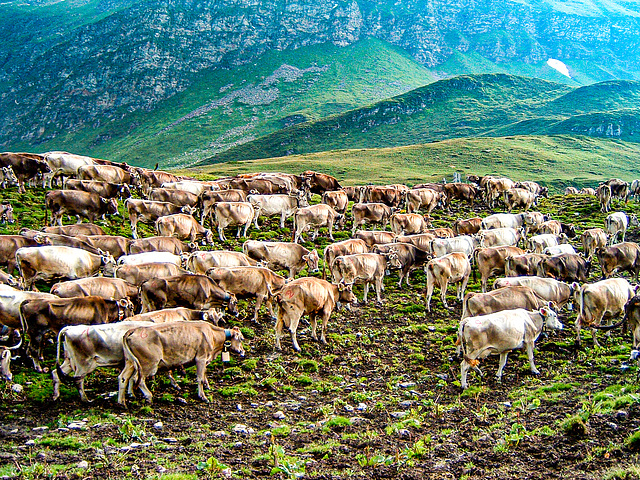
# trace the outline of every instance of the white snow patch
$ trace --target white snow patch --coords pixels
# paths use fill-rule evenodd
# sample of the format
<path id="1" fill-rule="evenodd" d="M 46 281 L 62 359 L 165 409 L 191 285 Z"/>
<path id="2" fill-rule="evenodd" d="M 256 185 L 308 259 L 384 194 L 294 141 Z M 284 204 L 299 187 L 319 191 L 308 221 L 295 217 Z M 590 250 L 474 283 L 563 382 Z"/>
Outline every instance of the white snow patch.
<path id="1" fill-rule="evenodd" d="M 546 64 L 560 73 L 570 78 L 572 77 L 569 73 L 568 67 L 562 61 L 555 59 L 551 58 L 547 60 Z"/>

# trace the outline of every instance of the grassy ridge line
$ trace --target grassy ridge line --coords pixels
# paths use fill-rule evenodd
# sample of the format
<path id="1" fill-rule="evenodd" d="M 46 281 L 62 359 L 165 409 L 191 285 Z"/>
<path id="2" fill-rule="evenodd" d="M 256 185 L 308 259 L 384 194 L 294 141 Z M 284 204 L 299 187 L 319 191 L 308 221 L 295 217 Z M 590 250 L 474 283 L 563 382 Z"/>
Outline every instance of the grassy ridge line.
<path id="1" fill-rule="evenodd" d="M 608 178 L 617 177 L 630 181 L 640 175 L 640 144 L 578 136 L 515 136 L 509 137 L 447 140 L 428 144 L 391 148 L 342 150 L 212 165 L 192 168 L 181 172 L 205 178 L 261 171 L 277 171 L 297 173 L 310 169 L 335 175 L 344 185 L 371 183 L 381 184 L 398 182 L 413 184 L 425 181 L 439 181 L 445 176 L 449 181 L 455 171 L 465 174 L 501 174 L 517 180 L 535 180 L 557 192 L 569 185 L 592 186 Z"/>

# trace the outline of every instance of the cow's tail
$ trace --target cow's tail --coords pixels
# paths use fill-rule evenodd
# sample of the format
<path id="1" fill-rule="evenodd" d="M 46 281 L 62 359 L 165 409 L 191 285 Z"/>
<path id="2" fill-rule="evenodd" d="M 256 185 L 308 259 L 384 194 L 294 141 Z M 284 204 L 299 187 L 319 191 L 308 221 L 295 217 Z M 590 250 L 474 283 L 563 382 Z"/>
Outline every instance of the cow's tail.
<path id="1" fill-rule="evenodd" d="M 469 293 L 467 294 L 466 294 L 463 300 L 463 305 L 462 310 L 461 319 L 465 319 L 468 315 L 468 303 L 473 294 Z"/>
<path id="2" fill-rule="evenodd" d="M 473 276 L 473 281 L 475 282 L 477 281 L 478 259 L 478 254 L 482 247 L 476 247 L 473 251 L 472 255 L 471 256 L 471 264 Z"/>
<path id="3" fill-rule="evenodd" d="M 322 279 L 325 280 L 327 279 L 327 273 L 326 275 L 327 265 L 327 250 L 325 249 L 323 256 L 323 264 Z"/>
<path id="4" fill-rule="evenodd" d="M 576 323 L 581 322 L 579 321 L 583 320 L 584 314 L 584 288 L 580 288 L 578 291 L 578 315 L 577 313 Z"/>
<path id="5" fill-rule="evenodd" d="M 297 216 L 295 213 L 293 216 L 292 236 L 291 241 L 294 242 L 295 242 L 296 233 L 297 227 L 297 221 L 296 223 Z"/>
<path id="6" fill-rule="evenodd" d="M 467 322 L 461 321 L 458 331 L 458 337 L 456 341 L 456 345 L 460 347 L 460 353 L 463 360 L 467 362 L 472 368 L 477 368 L 479 364 L 479 360 L 468 357 L 467 352 L 467 346 L 464 335 L 464 328 Z"/>
<path id="7" fill-rule="evenodd" d="M 128 344 L 128 339 L 134 330 L 133 329 L 126 332 L 123 337 L 123 349 L 125 361 L 125 365 L 127 360 L 131 361 L 134 366 L 134 372 L 129 382 L 134 382 L 136 388 L 139 388 L 140 383 L 142 379 L 142 368 L 138 359 L 133 353 L 130 348 Z M 127 385 L 125 388 L 129 386 Z"/>
<path id="8" fill-rule="evenodd" d="M 58 334 L 57 338 L 56 355 L 56 369 L 58 369 L 60 365 L 60 360 L 61 344 L 64 340 L 64 337 L 66 334 L 67 327 L 63 327 Z"/>
<path id="9" fill-rule="evenodd" d="M 47 197 L 45 193 L 44 210 L 44 223 L 43 228 L 48 226 L 48 206 Z"/>

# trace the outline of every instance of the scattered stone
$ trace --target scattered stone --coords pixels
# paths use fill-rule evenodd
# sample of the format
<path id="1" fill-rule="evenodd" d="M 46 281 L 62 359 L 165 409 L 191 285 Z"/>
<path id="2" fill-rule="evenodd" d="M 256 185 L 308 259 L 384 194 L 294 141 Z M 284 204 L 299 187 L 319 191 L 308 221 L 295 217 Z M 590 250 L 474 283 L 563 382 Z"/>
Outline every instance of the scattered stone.
<path id="1" fill-rule="evenodd" d="M 273 418 L 281 420 L 285 418 L 285 414 L 281 411 L 278 411 L 273 414 Z"/>
<path id="2" fill-rule="evenodd" d="M 226 436 L 227 434 L 226 432 L 222 430 L 220 430 L 212 432 L 212 436 L 218 438 L 220 438 Z"/>
<path id="3" fill-rule="evenodd" d="M 407 429 L 401 429 L 398 431 L 398 435 L 401 437 L 411 437 L 411 432 Z"/>
<path id="4" fill-rule="evenodd" d="M 14 393 L 20 394 L 24 391 L 24 387 L 20 384 L 12 384 L 11 389 Z"/>
<path id="5" fill-rule="evenodd" d="M 231 478 L 232 476 L 232 472 L 231 468 L 227 468 L 220 471 L 220 475 L 225 478 Z"/>
<path id="6" fill-rule="evenodd" d="M 233 428 L 232 430 L 236 433 L 240 434 L 251 435 L 255 432 L 254 429 L 243 424 L 236 424 Z"/>
<path id="7" fill-rule="evenodd" d="M 490 435 L 486 434 L 477 439 L 477 443 L 481 445 L 487 445 L 493 443 L 494 440 Z"/>
<path id="8" fill-rule="evenodd" d="M 49 429 L 49 427 L 47 426 L 43 426 L 39 427 L 34 427 L 32 430 L 35 432 L 43 432 Z"/>
<path id="9" fill-rule="evenodd" d="M 612 422 L 607 422 L 607 425 L 614 431 L 618 429 L 618 425 L 616 423 Z"/>
<path id="10" fill-rule="evenodd" d="M 161 440 L 166 443 L 173 444 L 178 443 L 178 441 L 176 438 L 172 437 L 166 437 Z"/>
<path id="11" fill-rule="evenodd" d="M 185 405 L 188 403 L 187 400 L 181 397 L 177 397 L 175 402 Z"/>
<path id="12" fill-rule="evenodd" d="M 447 381 L 449 378 L 447 374 L 436 374 L 436 377 L 442 380 Z"/>
<path id="13" fill-rule="evenodd" d="M 353 412 L 354 411 L 354 407 L 348 404 L 347 403 L 344 407 L 345 411 L 349 412 Z"/>
<path id="14" fill-rule="evenodd" d="M 237 442 L 235 443 L 234 444 L 234 448 L 240 448 L 244 445 L 243 444 L 242 442 Z"/>
<path id="15" fill-rule="evenodd" d="M 405 408 L 411 407 L 414 403 L 414 401 L 410 400 L 406 400 L 399 403 L 399 406 Z"/>
<path id="16" fill-rule="evenodd" d="M 16 434 L 20 431 L 18 429 L 14 429 L 9 432 L 11 434 Z"/>
<path id="17" fill-rule="evenodd" d="M 269 401 L 265 403 L 265 406 L 268 407 L 272 407 L 273 405 L 273 401 Z"/>
<path id="18" fill-rule="evenodd" d="M 507 408 L 511 408 L 512 405 L 510 401 L 509 403 L 508 401 L 506 402 L 501 403 Z"/>
<path id="19" fill-rule="evenodd" d="M 407 412 L 405 411 L 400 412 L 400 411 L 398 412 L 391 412 L 390 415 L 391 417 L 396 418 L 404 418 L 407 414 Z"/>
<path id="20" fill-rule="evenodd" d="M 307 399 L 307 397 L 303 396 L 298 396 L 298 400 L 302 401 L 306 401 Z"/>
<path id="21" fill-rule="evenodd" d="M 43 459 L 46 458 L 46 454 L 43 452 L 39 452 L 36 457 L 39 459 Z"/>
<path id="22" fill-rule="evenodd" d="M 357 407 L 356 407 L 358 411 L 365 411 L 367 410 L 367 406 L 366 404 L 361 402 L 362 403 L 359 403 Z"/>
<path id="23" fill-rule="evenodd" d="M 429 326 L 427 327 L 428 331 L 433 332 L 437 331 L 436 330 L 436 327 L 434 326 Z"/>
<path id="24" fill-rule="evenodd" d="M 66 426 L 71 430 L 82 430 L 86 429 L 86 422 L 84 421 L 74 421 L 76 422 L 72 422 Z"/>
<path id="25" fill-rule="evenodd" d="M 68 432 L 71 430 L 68 428 L 64 427 L 60 427 L 56 430 L 59 432 Z"/>
<path id="26" fill-rule="evenodd" d="M 259 404 L 255 403 L 250 403 L 250 406 L 253 408 L 258 408 L 259 406 Z"/>
<path id="27" fill-rule="evenodd" d="M 423 396 L 423 394 L 415 390 L 409 390 L 409 393 L 413 395 L 418 396 L 418 397 Z"/>
<path id="28" fill-rule="evenodd" d="M 628 416 L 628 414 L 627 412 L 623 410 L 618 410 L 620 411 L 616 411 L 615 416 L 616 419 L 619 420 L 626 420 Z"/>
<path id="29" fill-rule="evenodd" d="M 350 417 L 349 419 L 352 425 L 356 426 L 368 423 L 369 421 L 368 419 L 361 417 L 356 416 L 354 417 Z"/>
<path id="30" fill-rule="evenodd" d="M 84 460 L 82 461 L 81 461 L 77 464 L 77 468 L 83 469 L 87 469 L 89 466 L 89 465 L 88 461 Z"/>
<path id="31" fill-rule="evenodd" d="M 26 442 L 25 443 L 26 446 L 35 446 L 36 444 L 35 440 L 31 439 Z"/>
<path id="32" fill-rule="evenodd" d="M 163 422 L 161 421 L 159 421 L 153 424 L 153 428 L 160 431 L 163 429 Z"/>
<path id="33" fill-rule="evenodd" d="M 417 386 L 415 382 L 403 382 L 398 384 L 401 388 L 409 388 Z"/>
<path id="34" fill-rule="evenodd" d="M 237 408 L 238 411 L 242 411 L 243 409 L 241 404 L 237 404 L 236 408 Z"/>
<path id="35" fill-rule="evenodd" d="M 160 465 L 158 465 L 156 469 L 158 473 L 162 474 L 166 472 L 167 470 L 166 468 Z"/>

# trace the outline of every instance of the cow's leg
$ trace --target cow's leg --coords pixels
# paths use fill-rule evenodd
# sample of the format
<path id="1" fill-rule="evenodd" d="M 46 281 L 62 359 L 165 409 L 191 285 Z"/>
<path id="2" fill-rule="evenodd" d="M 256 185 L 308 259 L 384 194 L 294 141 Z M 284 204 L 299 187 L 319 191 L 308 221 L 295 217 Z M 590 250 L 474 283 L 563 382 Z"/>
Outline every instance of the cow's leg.
<path id="1" fill-rule="evenodd" d="M 293 347 L 297 352 L 301 351 L 301 349 L 298 344 L 297 339 L 297 329 L 299 322 L 299 316 L 297 320 L 292 320 L 289 328 L 290 330 L 292 341 Z"/>
<path id="2" fill-rule="evenodd" d="M 534 344 L 533 342 L 530 342 L 526 343 L 526 349 L 529 362 L 530 366 L 531 373 L 536 374 L 534 375 L 539 375 L 540 373 L 537 368 L 534 361 Z"/>
<path id="3" fill-rule="evenodd" d="M 468 387 L 467 378 L 468 371 L 470 367 L 470 365 L 467 361 L 466 359 L 463 359 L 461 363 L 461 387 L 462 389 L 466 389 Z"/>
<path id="4" fill-rule="evenodd" d="M 237 230 L 236 238 L 240 238 L 240 234 L 242 229 L 242 225 L 240 225 L 242 224 L 238 225 Z"/>
<path id="5" fill-rule="evenodd" d="M 172 371 L 170 370 L 167 371 L 167 375 L 169 378 L 171 387 L 177 390 L 181 390 L 181 388 L 178 384 L 174 377 L 173 378 Z"/>
<path id="6" fill-rule="evenodd" d="M 317 341 L 318 340 L 317 335 L 317 313 L 314 312 L 309 315 L 309 317 L 311 328 L 311 338 Z"/>
<path id="7" fill-rule="evenodd" d="M 597 339 L 597 334 L 596 336 L 597 331 L 595 328 L 591 328 L 592 335 L 594 347 L 601 347 L 601 346 Z"/>
<path id="8" fill-rule="evenodd" d="M 90 401 L 87 396 L 84 387 L 84 376 L 75 379 L 76 385 L 77 386 L 81 401 L 89 403 Z"/>
<path id="9" fill-rule="evenodd" d="M 463 278 L 463 280 L 458 285 L 458 297 L 457 297 L 459 301 L 463 301 L 465 293 L 468 283 L 469 279 L 469 275 L 468 275 Z"/>
<path id="10" fill-rule="evenodd" d="M 59 389 L 61 381 L 58 373 L 59 365 L 57 368 L 53 369 L 52 374 L 52 381 L 53 391 L 52 400 L 55 401 L 59 398 L 60 394 Z"/>
<path id="11" fill-rule="evenodd" d="M 332 309 L 325 306 L 325 310 L 322 315 L 322 320 L 321 333 L 320 340 L 323 344 L 327 344 L 325 335 L 328 322 L 329 319 L 332 312 Z"/>
<path id="12" fill-rule="evenodd" d="M 260 230 L 260 228 L 258 224 L 258 219 L 261 209 L 255 209 L 253 220 L 254 225 L 256 229 Z"/>
<path id="13" fill-rule="evenodd" d="M 286 218 L 285 211 L 283 211 L 281 212 L 280 223 L 280 227 L 281 229 L 285 227 L 285 220 Z"/>
<path id="14" fill-rule="evenodd" d="M 329 237 L 332 241 L 336 241 L 335 240 L 332 233 L 333 227 L 333 222 L 332 220 L 329 224 L 328 229 Z"/>
<path id="15" fill-rule="evenodd" d="M 441 278 L 439 282 L 439 286 L 441 291 L 441 299 L 445 308 L 449 309 L 452 307 L 449 307 L 446 300 L 446 296 L 448 285 L 448 278 Z"/>
<path id="16" fill-rule="evenodd" d="M 82 219 L 81 219 L 80 215 L 76 215 L 76 224 L 78 224 L 82 223 Z M 103 216 L 103 221 L 104 219 L 104 214 Z"/>
<path id="17" fill-rule="evenodd" d="M 266 299 L 266 305 L 268 309 L 270 316 L 271 319 L 275 319 L 274 313 L 273 310 L 273 304 L 272 300 L 270 296 L 267 296 Z"/>
<path id="18" fill-rule="evenodd" d="M 139 378 L 138 385 L 144 396 L 147 403 L 151 404 L 152 403 L 153 395 L 151 391 L 149 389 L 146 384 L 146 380 L 147 376 L 144 371 L 140 371 L 139 373 L 138 371 Z"/>
<path id="19" fill-rule="evenodd" d="M 576 320 L 575 328 L 576 332 L 576 343 L 579 347 L 581 344 L 581 322 L 578 320 Z"/>
<path id="20" fill-rule="evenodd" d="M 256 294 L 256 302 L 254 314 L 253 321 L 257 323 L 258 321 L 259 310 L 262 304 L 265 297 L 262 295 L 258 294 L 257 296 Z"/>
<path id="21" fill-rule="evenodd" d="M 247 238 L 247 232 L 249 227 L 250 227 L 251 222 L 250 218 L 245 224 L 244 228 L 243 237 Z"/>
<path id="22" fill-rule="evenodd" d="M 498 382 L 501 382 L 501 380 L 504 368 L 505 367 L 508 355 L 508 352 L 502 352 L 500 355 L 499 364 L 499 368 L 496 374 L 496 378 Z"/>
<path id="23" fill-rule="evenodd" d="M 427 272 L 427 287 L 425 295 L 426 304 L 426 308 L 427 312 L 431 312 L 431 308 L 430 305 L 433 293 L 435 282 L 433 275 L 429 269 Z"/>
<path id="24" fill-rule="evenodd" d="M 138 239 L 137 224 L 137 222 L 132 221 L 131 224 L 132 238 L 134 239 Z"/>
<path id="25" fill-rule="evenodd" d="M 275 348 L 279 350 L 281 350 L 281 345 L 280 340 L 282 336 L 282 332 L 284 324 L 284 322 L 282 316 L 282 310 L 281 312 L 282 307 L 280 307 L 277 318 L 275 328 Z"/>
<path id="26" fill-rule="evenodd" d="M 316 227 L 313 232 L 312 236 L 311 241 L 315 241 L 319 233 L 319 227 Z"/>
<path id="27" fill-rule="evenodd" d="M 132 385 L 131 379 L 135 371 L 134 362 L 127 360 L 124 368 L 118 377 L 119 387 L 118 394 L 118 398 L 117 403 L 123 406 L 126 406 L 125 391 L 128 387 L 131 393 Z"/>
<path id="28" fill-rule="evenodd" d="M 378 304 L 382 304 L 381 294 L 383 281 L 383 276 L 381 276 L 377 279 L 376 280 L 375 284 L 376 296 L 376 300 Z"/>
<path id="29" fill-rule="evenodd" d="M 363 287 L 364 291 L 363 300 L 363 304 L 365 304 L 367 303 L 367 299 L 369 287 L 369 282 L 365 282 Z"/>
<path id="30" fill-rule="evenodd" d="M 219 238 L 221 242 L 227 241 L 224 235 L 224 229 L 222 225 L 218 224 L 217 231 L 218 229 Z"/>
<path id="31" fill-rule="evenodd" d="M 197 359 L 196 362 L 196 369 L 198 384 L 198 396 L 203 402 L 209 403 L 209 399 L 207 397 L 204 391 L 204 387 L 206 380 L 206 368 L 207 364 L 204 359 Z"/>

